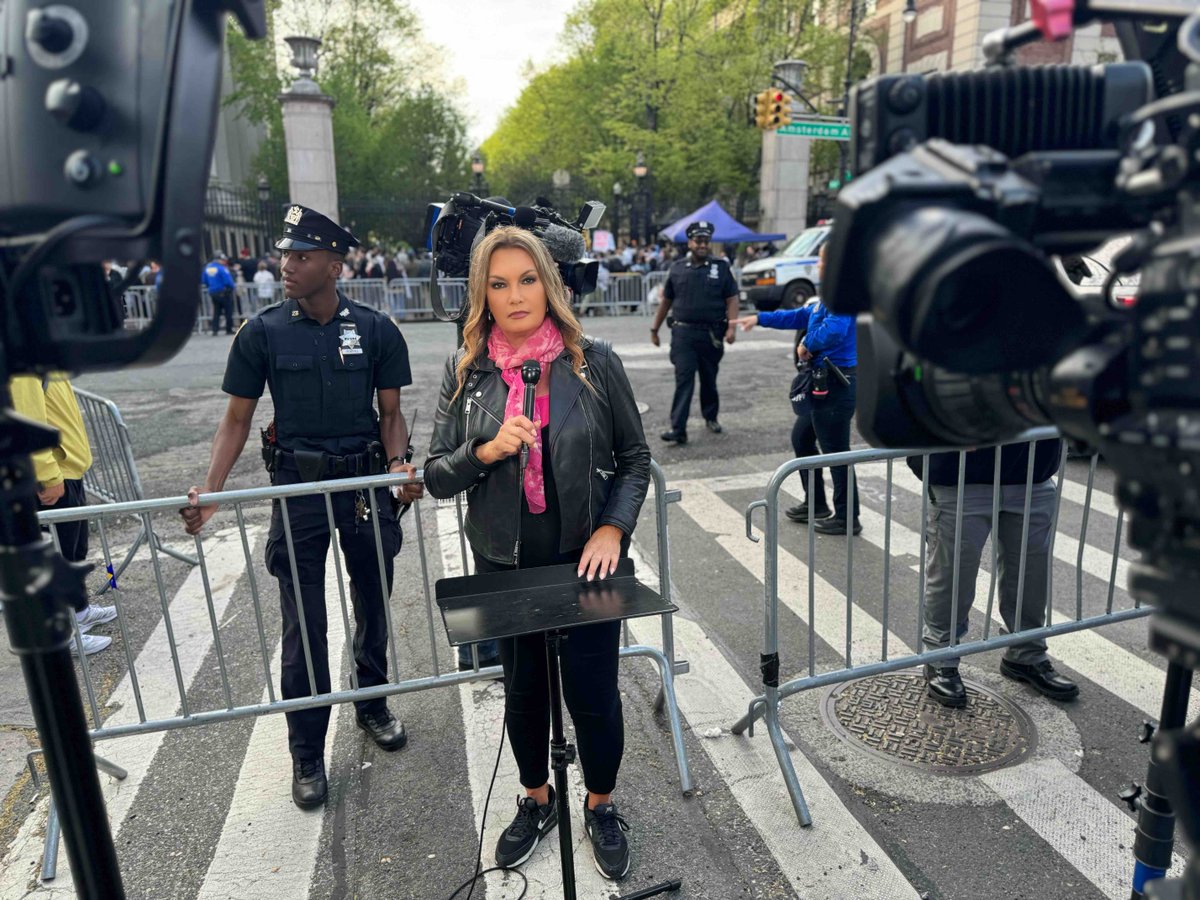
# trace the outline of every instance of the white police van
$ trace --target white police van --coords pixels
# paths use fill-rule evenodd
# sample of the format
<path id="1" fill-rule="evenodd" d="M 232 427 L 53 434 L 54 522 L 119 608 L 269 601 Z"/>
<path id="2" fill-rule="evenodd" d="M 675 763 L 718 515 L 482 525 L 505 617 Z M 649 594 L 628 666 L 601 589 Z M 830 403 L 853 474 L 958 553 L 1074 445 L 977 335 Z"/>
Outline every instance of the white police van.
<path id="1" fill-rule="evenodd" d="M 820 285 L 817 254 L 829 235 L 833 223 L 824 221 L 801 232 L 780 254 L 748 263 L 741 269 L 739 289 L 740 301 L 751 304 L 759 311 L 797 308 L 817 294 Z"/>

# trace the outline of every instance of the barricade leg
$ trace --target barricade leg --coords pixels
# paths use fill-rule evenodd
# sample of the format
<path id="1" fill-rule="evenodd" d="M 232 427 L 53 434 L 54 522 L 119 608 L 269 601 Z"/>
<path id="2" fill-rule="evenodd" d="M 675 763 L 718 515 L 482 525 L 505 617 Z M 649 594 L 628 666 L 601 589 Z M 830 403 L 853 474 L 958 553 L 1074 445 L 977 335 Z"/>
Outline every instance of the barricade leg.
<path id="1" fill-rule="evenodd" d="M 792 762 L 786 740 L 783 735 L 778 716 L 779 706 L 778 686 L 767 686 L 765 690 L 764 718 L 768 733 L 799 823 L 803 827 L 811 827 L 812 819 Z"/>
<path id="2" fill-rule="evenodd" d="M 656 648 L 645 645 L 634 645 L 621 648 L 620 656 L 644 656 L 652 660 L 658 668 L 661 680 L 659 696 L 660 701 L 664 701 L 672 737 L 672 743 L 679 773 L 682 795 L 691 797 L 694 787 L 683 741 L 681 720 L 678 709 L 674 688 L 672 667 L 665 655 Z"/>
<path id="3" fill-rule="evenodd" d="M 58 852 L 61 836 L 61 827 L 53 795 L 51 795 L 49 806 L 43 849 L 43 858 L 41 874 L 41 881 L 50 881 L 56 877 Z M 97 769 L 123 781 L 128 776 L 128 772 L 105 758 L 96 755 L 95 760 Z"/>

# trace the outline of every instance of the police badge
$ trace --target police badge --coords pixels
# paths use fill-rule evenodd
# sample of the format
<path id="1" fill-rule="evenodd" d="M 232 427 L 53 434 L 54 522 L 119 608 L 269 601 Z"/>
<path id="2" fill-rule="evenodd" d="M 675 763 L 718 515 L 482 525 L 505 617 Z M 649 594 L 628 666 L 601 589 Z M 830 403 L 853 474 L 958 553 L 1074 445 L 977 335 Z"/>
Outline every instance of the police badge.
<path id="1" fill-rule="evenodd" d="M 293 205 L 289 210 L 285 217 L 285 223 L 293 225 L 299 225 L 303 214 L 303 210 L 301 206 L 297 205 Z"/>

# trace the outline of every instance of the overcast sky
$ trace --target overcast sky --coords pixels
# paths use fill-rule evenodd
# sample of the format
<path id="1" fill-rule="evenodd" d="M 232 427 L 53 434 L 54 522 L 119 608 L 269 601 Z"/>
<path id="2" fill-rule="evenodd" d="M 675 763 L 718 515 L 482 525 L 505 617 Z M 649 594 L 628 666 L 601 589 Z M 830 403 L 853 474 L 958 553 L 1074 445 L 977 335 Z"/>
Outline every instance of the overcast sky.
<path id="1" fill-rule="evenodd" d="M 465 88 L 465 105 L 471 117 L 468 133 L 472 148 L 490 135 L 504 110 L 516 100 L 524 83 L 522 71 L 526 62 L 531 60 L 540 67 L 557 58 L 557 43 L 567 14 L 578 0 L 409 0 L 410 7 L 421 17 L 425 39 L 444 48 L 443 70 L 448 77 L 461 81 Z"/>

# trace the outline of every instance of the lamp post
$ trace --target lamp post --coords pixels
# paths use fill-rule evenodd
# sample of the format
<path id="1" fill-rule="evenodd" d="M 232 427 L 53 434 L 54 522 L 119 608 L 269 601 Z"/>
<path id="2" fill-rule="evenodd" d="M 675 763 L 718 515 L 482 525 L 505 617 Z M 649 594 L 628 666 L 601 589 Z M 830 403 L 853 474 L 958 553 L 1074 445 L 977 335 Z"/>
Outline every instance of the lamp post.
<path id="1" fill-rule="evenodd" d="M 552 182 L 555 192 L 555 204 L 557 208 L 561 210 L 565 201 L 566 193 L 569 189 L 571 181 L 570 173 L 566 170 L 561 168 L 554 171 L 552 175 Z"/>
<path id="2" fill-rule="evenodd" d="M 487 186 L 483 177 L 485 170 L 485 162 L 479 150 L 476 150 L 471 158 L 471 170 L 473 174 L 472 187 L 473 191 L 476 195 L 483 196 L 487 194 Z"/>
<path id="3" fill-rule="evenodd" d="M 916 7 L 916 0 L 907 0 L 906 5 L 901 15 L 903 21 L 906 25 L 910 25 L 917 19 L 918 15 Z"/>
<path id="4" fill-rule="evenodd" d="M 620 228 L 620 208 L 622 197 L 623 187 L 620 182 L 614 182 L 612 186 L 613 204 L 612 229 L 614 245 L 619 242 Z"/>
<path id="5" fill-rule="evenodd" d="M 270 236 L 272 229 L 270 210 L 270 184 L 266 175 L 261 172 L 257 178 L 256 187 L 257 196 L 259 203 L 259 212 L 263 228 L 260 238 L 264 238 L 266 242 L 266 247 L 260 248 L 262 255 L 266 255 L 266 249 L 270 244 Z"/>
<path id="6" fill-rule="evenodd" d="M 631 236 L 635 234 L 640 228 L 643 242 L 648 244 L 652 217 L 650 206 L 649 187 L 647 177 L 650 170 L 640 149 L 637 154 L 633 171 L 637 181 L 637 195 L 640 208 L 642 221 L 640 223 L 635 220 L 631 227 Z"/>
<path id="7" fill-rule="evenodd" d="M 866 0 L 851 0 L 847 56 L 844 81 L 844 88 L 839 115 L 844 118 L 848 116 L 849 102 L 849 97 L 852 85 L 852 70 L 860 13 L 866 11 L 860 9 Z M 842 140 L 839 144 L 839 169 L 836 180 L 841 184 L 845 181 L 848 162 L 848 143 Z M 903 15 L 904 21 L 908 22 L 906 9 Z M 909 6 L 913 4 L 914 0 L 909 0 Z"/>

